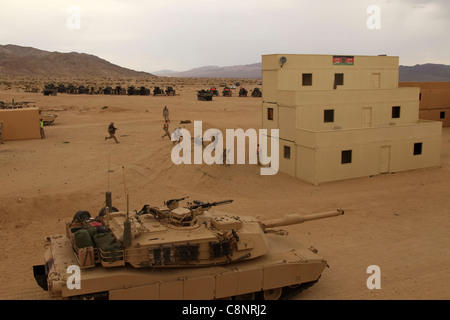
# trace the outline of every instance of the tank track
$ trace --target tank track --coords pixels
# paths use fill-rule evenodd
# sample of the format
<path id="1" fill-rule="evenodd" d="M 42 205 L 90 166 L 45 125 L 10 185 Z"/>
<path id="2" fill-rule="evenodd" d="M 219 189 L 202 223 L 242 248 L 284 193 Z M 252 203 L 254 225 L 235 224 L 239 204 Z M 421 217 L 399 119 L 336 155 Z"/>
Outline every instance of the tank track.
<path id="1" fill-rule="evenodd" d="M 288 286 L 283 288 L 283 292 L 280 298 L 280 300 L 288 300 L 298 295 L 305 290 L 313 286 L 318 280 L 317 280 L 305 283 L 295 286 Z"/>

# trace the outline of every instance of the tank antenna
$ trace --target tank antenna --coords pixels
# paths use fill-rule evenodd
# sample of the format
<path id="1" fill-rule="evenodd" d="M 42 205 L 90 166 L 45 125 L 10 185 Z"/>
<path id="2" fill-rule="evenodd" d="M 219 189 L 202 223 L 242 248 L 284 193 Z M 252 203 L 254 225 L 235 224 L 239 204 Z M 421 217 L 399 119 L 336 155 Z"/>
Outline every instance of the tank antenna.
<path id="1" fill-rule="evenodd" d="M 132 244 L 131 221 L 130 223 L 129 216 L 129 204 L 128 195 L 126 195 L 127 197 L 127 211 L 126 220 L 124 221 L 123 228 L 122 244 L 124 248 L 127 248 L 131 246 Z"/>
<path id="2" fill-rule="evenodd" d="M 125 198 L 127 198 L 127 190 L 126 185 L 125 174 L 125 170 L 124 166 L 122 166 L 123 170 L 123 178 L 124 186 Z"/>
<path id="3" fill-rule="evenodd" d="M 126 194 L 127 206 L 127 221 L 129 218 L 129 196 L 130 195 Z"/>
<path id="4" fill-rule="evenodd" d="M 107 190 L 110 191 L 110 154 L 108 154 L 108 168 L 107 183 Z"/>

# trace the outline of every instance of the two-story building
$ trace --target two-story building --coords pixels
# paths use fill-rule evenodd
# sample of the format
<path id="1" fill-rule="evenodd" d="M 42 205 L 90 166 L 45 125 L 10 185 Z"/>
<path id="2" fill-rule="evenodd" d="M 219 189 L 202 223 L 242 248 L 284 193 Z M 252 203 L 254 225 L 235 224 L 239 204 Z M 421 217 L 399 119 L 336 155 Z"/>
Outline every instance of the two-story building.
<path id="1" fill-rule="evenodd" d="M 332 181 L 436 166 L 440 166 L 441 133 L 442 123 L 419 119 L 419 88 L 398 88 L 399 58 L 391 56 L 353 56 L 274 54 L 262 56 L 263 101 L 262 106 L 262 127 L 266 129 L 279 129 L 280 171 L 314 184 Z"/>

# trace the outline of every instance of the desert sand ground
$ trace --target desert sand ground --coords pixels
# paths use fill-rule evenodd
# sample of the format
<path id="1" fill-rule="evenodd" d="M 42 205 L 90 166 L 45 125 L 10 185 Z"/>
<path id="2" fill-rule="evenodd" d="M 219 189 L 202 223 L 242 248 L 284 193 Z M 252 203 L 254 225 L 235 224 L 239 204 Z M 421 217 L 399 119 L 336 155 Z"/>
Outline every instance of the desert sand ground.
<path id="1" fill-rule="evenodd" d="M 205 201 L 234 199 L 233 203 L 221 208 L 232 213 L 253 215 L 265 219 L 292 213 L 304 214 L 339 209 L 345 210 L 345 215 L 283 228 L 293 237 L 310 246 L 314 246 L 330 265 L 317 283 L 294 299 L 351 299 L 450 299 L 450 211 L 450 128 L 443 128 L 441 167 L 334 182 L 315 186 L 281 173 L 273 176 L 260 176 L 258 165 L 174 165 L 169 157 L 174 144 L 166 138 L 162 139 L 163 107 L 168 106 L 173 127 L 182 120 L 202 120 L 205 126 L 220 129 L 252 128 L 259 129 L 261 125 L 261 98 L 238 98 L 236 89 L 233 97 L 216 97 L 210 102 L 196 101 L 196 90 L 208 89 L 211 84 L 219 85 L 220 80 L 185 79 L 175 83 L 176 97 L 80 95 L 59 94 L 53 97 L 24 92 L 23 88 L 1 88 L 0 100 L 33 101 L 35 105 L 58 115 L 54 124 L 45 128 L 46 140 L 7 141 L 0 149 L 0 299 L 46 299 L 47 295 L 35 284 L 31 266 L 43 263 L 43 239 L 49 235 L 64 232 L 64 224 L 79 210 L 86 210 L 95 216 L 104 205 L 104 191 L 111 190 L 114 207 L 126 209 L 125 188 L 130 196 L 130 209 L 139 209 L 145 204 L 162 205 L 164 200 L 187 196 Z M 381 289 L 369 290 L 366 285 L 369 265 L 378 265 L 381 271 Z M 115 121 L 119 143 L 105 139 L 108 123 Z M 243 85 L 250 90 L 257 86 L 255 81 L 249 81 Z"/>

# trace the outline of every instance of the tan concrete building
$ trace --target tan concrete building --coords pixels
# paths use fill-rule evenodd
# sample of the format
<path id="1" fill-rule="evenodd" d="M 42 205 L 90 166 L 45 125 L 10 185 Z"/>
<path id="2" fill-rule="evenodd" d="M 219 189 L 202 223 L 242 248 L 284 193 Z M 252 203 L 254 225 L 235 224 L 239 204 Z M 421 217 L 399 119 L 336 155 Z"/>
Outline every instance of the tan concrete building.
<path id="1" fill-rule="evenodd" d="M 419 99 L 419 115 L 420 119 L 424 119 L 437 121 L 441 121 L 444 126 L 450 126 L 450 82 L 400 82 L 398 87 L 416 87 L 420 88 Z"/>
<path id="2" fill-rule="evenodd" d="M 268 129 L 279 129 L 280 139 L 280 171 L 314 184 L 332 181 L 435 166 L 440 166 L 441 131 L 442 127 L 440 122 L 419 120 L 419 88 L 398 88 L 399 57 L 386 56 L 353 56 L 273 54 L 262 56 L 263 99 L 262 108 L 262 127 Z"/>
<path id="3" fill-rule="evenodd" d="M 3 123 L 3 132 L 5 141 L 10 140 L 35 139 L 40 139 L 40 133 L 39 108 L 21 108 L 19 109 L 0 109 L 0 119 Z"/>

